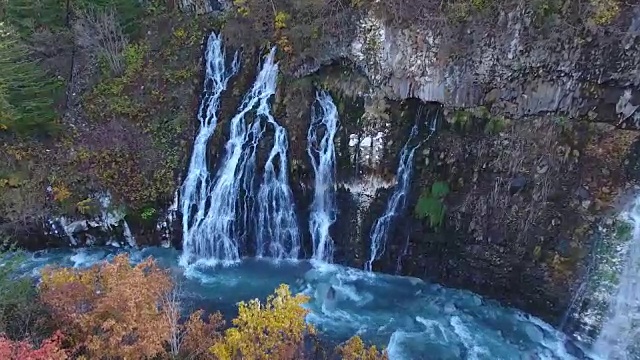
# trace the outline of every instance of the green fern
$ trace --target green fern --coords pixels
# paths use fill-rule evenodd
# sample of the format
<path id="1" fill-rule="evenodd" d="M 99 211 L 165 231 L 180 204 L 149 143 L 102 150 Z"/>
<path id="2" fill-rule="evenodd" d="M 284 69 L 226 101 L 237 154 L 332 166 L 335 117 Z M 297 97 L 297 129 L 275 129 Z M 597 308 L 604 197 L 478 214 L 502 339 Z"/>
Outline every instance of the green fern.
<path id="1" fill-rule="evenodd" d="M 428 218 L 430 223 L 430 227 L 437 227 L 441 224 L 444 219 L 445 207 L 441 200 L 430 196 L 421 196 L 419 199 L 415 209 L 416 214 L 418 218 L 423 219 Z"/>
<path id="2" fill-rule="evenodd" d="M 150 220 L 153 218 L 157 211 L 155 208 L 151 207 L 147 207 L 142 210 L 140 215 L 143 220 Z"/>
<path id="3" fill-rule="evenodd" d="M 434 197 L 438 198 L 442 198 L 448 195 L 449 191 L 450 191 L 447 183 L 442 181 L 438 181 L 433 184 L 431 188 L 431 195 Z"/>
<path id="4" fill-rule="evenodd" d="M 446 207 L 443 202 L 443 198 L 449 193 L 448 183 L 439 181 L 432 184 L 431 189 L 420 196 L 414 210 L 416 217 L 420 219 L 429 219 L 430 226 L 433 228 L 439 227 L 443 222 L 446 211 Z"/>

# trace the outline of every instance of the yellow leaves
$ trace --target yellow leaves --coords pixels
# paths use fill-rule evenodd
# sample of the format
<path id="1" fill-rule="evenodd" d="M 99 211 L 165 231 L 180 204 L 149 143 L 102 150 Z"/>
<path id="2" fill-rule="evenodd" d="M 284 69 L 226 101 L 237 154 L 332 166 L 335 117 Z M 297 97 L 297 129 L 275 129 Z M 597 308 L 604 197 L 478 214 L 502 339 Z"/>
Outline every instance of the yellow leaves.
<path id="1" fill-rule="evenodd" d="M 87 198 L 77 203 L 76 206 L 77 209 L 81 214 L 86 215 L 93 209 L 93 201 L 91 198 Z"/>
<path id="2" fill-rule="evenodd" d="M 276 11 L 274 19 L 274 26 L 277 38 L 276 42 L 279 48 L 281 48 L 285 53 L 290 54 L 293 52 L 293 49 L 290 42 L 288 37 L 283 34 L 283 30 L 287 28 L 287 23 L 290 17 L 288 13 L 281 11 Z"/>
<path id="3" fill-rule="evenodd" d="M 285 360 L 298 358 L 302 351 L 304 336 L 313 332 L 313 328 L 304 321 L 308 311 L 301 306 L 308 301 L 308 297 L 301 295 L 292 296 L 287 285 L 282 285 L 276 289 L 275 294 L 269 296 L 265 304 L 256 299 L 238 304 L 239 315 L 233 320 L 234 327 L 227 330 L 222 340 L 211 347 L 210 351 L 221 360 L 229 360 L 237 358 L 260 360 L 275 359 Z"/>
<path id="4" fill-rule="evenodd" d="M 247 2 L 247 0 L 233 0 L 233 3 L 236 8 L 237 13 L 242 16 L 245 17 L 249 15 L 249 8 Z"/>
<path id="5" fill-rule="evenodd" d="M 359 336 L 354 336 L 342 345 L 338 347 L 338 351 L 341 356 L 343 360 L 388 360 L 387 352 L 379 352 L 374 345 L 366 349 L 363 342 Z"/>
<path id="6" fill-rule="evenodd" d="M 123 54 L 125 60 L 126 66 L 124 77 L 128 82 L 132 80 L 132 78 L 140 74 L 145 63 L 145 59 L 149 52 L 149 45 L 145 44 L 130 44 L 125 47 Z"/>
<path id="7" fill-rule="evenodd" d="M 287 13 L 282 11 L 277 11 L 275 15 L 274 24 L 276 30 L 278 30 L 285 29 L 287 26 L 287 22 L 291 16 Z"/>
<path id="8" fill-rule="evenodd" d="M 187 31 L 183 28 L 178 28 L 174 30 L 173 34 L 177 39 L 181 41 L 185 39 L 187 35 Z"/>
<path id="9" fill-rule="evenodd" d="M 62 268 L 56 269 L 47 267 L 42 272 L 42 276 L 41 291 L 46 291 L 56 287 L 71 283 L 77 283 L 86 286 L 92 285 L 96 280 L 96 273 L 95 269 L 90 269 L 83 271 L 77 271 L 71 268 Z"/>
<path id="10" fill-rule="evenodd" d="M 593 19 L 596 24 L 601 25 L 605 25 L 609 23 L 619 14 L 620 10 L 619 5 L 617 0 L 589 0 L 593 8 Z"/>
<path id="11" fill-rule="evenodd" d="M 53 187 L 52 191 L 53 191 L 54 200 L 61 202 L 67 199 L 71 196 L 71 192 L 70 191 L 64 184 L 60 184 Z"/>
<path id="12" fill-rule="evenodd" d="M 12 175 L 7 178 L 0 178 L 0 188 L 6 187 L 17 188 L 23 185 L 26 181 L 19 179 L 21 178 L 15 175 Z"/>
<path id="13" fill-rule="evenodd" d="M 30 148 L 20 145 L 16 146 L 11 146 L 7 148 L 6 149 L 7 154 L 13 156 L 15 160 L 20 161 L 25 159 L 32 155 L 32 151 Z"/>
<path id="14" fill-rule="evenodd" d="M 293 48 L 290 43 L 288 37 L 285 35 L 283 35 L 278 38 L 277 43 L 278 47 L 279 47 L 288 54 L 290 54 L 293 52 Z"/>
<path id="15" fill-rule="evenodd" d="M 232 321 L 234 326 L 226 331 L 223 338 L 209 349 L 218 360 L 250 359 L 255 360 L 290 360 L 303 358 L 303 344 L 305 337 L 315 335 L 315 329 L 304 322 L 308 311 L 301 306 L 308 301 L 308 297 L 303 295 L 292 295 L 287 285 L 282 285 L 276 289 L 274 294 L 269 296 L 265 305 L 256 299 L 238 304 L 239 315 Z M 341 355 L 343 360 L 388 360 L 386 352 L 377 350 L 375 346 L 367 348 L 360 338 L 356 336 L 337 348 L 337 352 Z"/>
<path id="16" fill-rule="evenodd" d="M 92 152 L 89 150 L 85 148 L 81 148 L 77 153 L 77 156 L 80 161 L 84 161 L 90 159 L 91 155 L 92 157 Z"/>
<path id="17" fill-rule="evenodd" d="M 208 359 L 215 357 L 209 352 L 209 348 L 219 341 L 221 337 L 219 330 L 225 323 L 220 313 L 210 314 L 207 322 L 202 321 L 203 310 L 198 310 L 190 315 L 189 319 L 185 322 L 182 328 L 184 334 L 180 350 L 180 352 L 185 358 Z"/>

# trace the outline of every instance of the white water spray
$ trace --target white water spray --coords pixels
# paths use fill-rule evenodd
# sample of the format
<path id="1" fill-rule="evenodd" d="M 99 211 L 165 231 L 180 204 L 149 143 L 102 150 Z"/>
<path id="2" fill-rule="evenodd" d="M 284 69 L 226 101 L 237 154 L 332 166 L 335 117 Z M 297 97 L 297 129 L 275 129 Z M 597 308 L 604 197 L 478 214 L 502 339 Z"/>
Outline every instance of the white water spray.
<path id="1" fill-rule="evenodd" d="M 300 238 L 293 195 L 289 185 L 287 153 L 288 149 L 288 141 L 286 129 L 277 123 L 271 114 L 269 104 L 262 101 L 258 111 L 259 116 L 265 118 L 268 124 L 274 128 L 274 143 L 265 166 L 264 174 L 258 195 L 258 206 L 257 245 L 256 253 L 258 257 L 268 256 L 277 260 L 286 259 L 298 259 L 300 247 Z"/>
<path id="2" fill-rule="evenodd" d="M 307 137 L 307 152 L 311 160 L 315 175 L 314 194 L 309 221 L 310 231 L 313 243 L 313 259 L 330 263 L 333 259 L 333 241 L 330 236 L 329 229 L 336 220 L 336 170 L 335 166 L 336 158 L 334 139 L 338 124 L 338 112 L 330 96 L 326 91 L 316 93 L 316 104 L 312 117 Z M 323 136 L 319 139 L 321 133 Z"/>
<path id="3" fill-rule="evenodd" d="M 207 164 L 206 154 L 208 141 L 213 134 L 218 122 L 217 113 L 220 103 L 220 96 L 227 86 L 229 80 L 239 69 L 238 53 L 236 52 L 231 69 L 226 69 L 225 54 L 220 36 L 212 33 L 208 39 L 205 57 L 206 66 L 203 96 L 198 114 L 198 119 L 201 125 L 195 140 L 187 175 L 180 190 L 180 201 L 182 217 L 183 239 L 185 247 L 185 253 L 187 257 L 192 250 L 197 254 L 199 250 L 195 246 L 198 241 L 196 236 L 205 212 L 206 202 L 209 195 L 209 170 Z M 193 209 L 197 212 L 192 216 Z"/>
<path id="4" fill-rule="evenodd" d="M 240 260 L 238 241 L 239 235 L 246 230 L 246 224 L 237 221 L 240 217 L 238 206 L 241 188 L 246 188 L 244 174 L 248 172 L 252 175 L 255 168 L 255 151 L 263 130 L 260 124 L 260 116 L 256 117 L 250 127 L 246 123 L 245 118 L 247 113 L 259 104 L 259 109 L 268 108 L 268 100 L 275 93 L 276 79 L 278 68 L 274 62 L 275 50 L 274 48 L 266 58 L 252 88 L 245 96 L 236 114 L 230 122 L 230 135 L 225 147 L 225 156 L 221 162 L 220 168 L 212 184 L 201 185 L 197 203 L 193 204 L 193 197 L 183 196 L 183 210 L 195 207 L 197 211 L 191 223 L 183 218 L 184 250 L 181 261 L 184 266 L 194 260 L 199 262 L 228 265 Z M 187 180 L 197 177 L 192 172 L 201 173 L 205 183 L 209 176 L 206 161 L 202 160 L 200 164 L 203 168 L 194 168 L 190 166 L 188 175 L 182 188 L 186 189 L 197 186 Z M 216 97 L 205 99 L 215 103 L 215 110 L 219 107 L 219 95 L 225 88 L 229 77 L 219 77 L 225 79 Z M 210 61 L 224 64 L 223 51 L 213 50 L 214 55 Z M 202 158 L 206 150 L 206 139 L 203 146 L 198 143 L 193 147 L 202 146 Z M 220 49 L 220 41 L 217 37 L 217 41 L 209 44 Z M 234 60 L 233 73 L 237 72 L 237 61 Z M 188 212 L 183 212 L 183 217 L 188 216 Z M 203 106 L 213 107 L 203 102 Z M 209 48 L 208 55 L 213 51 Z M 215 114 L 214 110 L 207 113 Z M 195 149 L 193 157 L 197 156 Z"/>
<path id="5" fill-rule="evenodd" d="M 419 132 L 418 127 L 420 121 L 421 121 L 419 113 L 416 124 L 412 128 L 409 138 L 403 147 L 401 152 L 394 191 L 387 204 L 384 214 L 376 220 L 371 232 L 370 259 L 365 263 L 364 270 L 371 272 L 374 261 L 379 259 L 385 250 L 387 239 L 389 235 L 389 228 L 398 215 L 402 214 L 406 208 L 407 198 L 411 176 L 413 168 L 413 160 L 416 150 L 434 134 L 437 126 L 437 115 L 431 121 L 429 134 L 423 141 L 416 141 Z"/>
<path id="6" fill-rule="evenodd" d="M 618 290 L 609 307 L 609 314 L 594 345 L 595 352 L 605 359 L 626 360 L 637 359 L 638 354 L 632 354 L 639 349 L 632 350 L 632 347 L 637 346 L 637 342 L 640 337 L 640 195 L 635 201 L 632 209 L 624 215 L 633 226 L 632 238 L 626 253 L 626 262 L 619 280 Z"/>

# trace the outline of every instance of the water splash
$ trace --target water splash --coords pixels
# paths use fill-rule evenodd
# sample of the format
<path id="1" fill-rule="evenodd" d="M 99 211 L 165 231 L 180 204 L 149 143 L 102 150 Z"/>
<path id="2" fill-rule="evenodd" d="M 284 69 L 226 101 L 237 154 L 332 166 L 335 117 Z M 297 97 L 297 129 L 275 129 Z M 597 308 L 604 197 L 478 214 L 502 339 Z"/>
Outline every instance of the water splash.
<path id="1" fill-rule="evenodd" d="M 632 239 L 629 244 L 626 254 L 626 262 L 620 278 L 616 294 L 609 306 L 609 315 L 602 328 L 594 345 L 595 352 L 604 358 L 618 360 L 637 359 L 640 354 L 638 347 L 640 336 L 640 216 L 640 197 L 638 197 L 630 211 L 625 214 L 629 221 L 633 226 Z"/>
<path id="2" fill-rule="evenodd" d="M 264 133 L 264 129 L 261 121 L 254 121 L 251 126 L 250 134 L 251 138 L 245 149 L 244 157 L 251 160 L 245 162 L 243 169 L 244 177 L 243 176 L 241 195 L 242 202 L 240 212 L 242 215 L 242 226 L 239 227 L 238 241 L 243 244 L 248 244 L 253 238 L 254 232 L 252 232 L 257 225 L 257 215 L 255 205 L 255 195 L 257 186 L 256 167 L 255 157 L 258 147 L 259 141 Z"/>
<path id="3" fill-rule="evenodd" d="M 404 212 L 406 208 L 407 198 L 411 176 L 413 168 L 413 159 L 417 148 L 430 139 L 435 132 L 437 126 L 437 122 L 439 111 L 431 120 L 430 125 L 429 134 L 425 139 L 418 141 L 417 138 L 419 134 L 419 124 L 421 120 L 421 112 L 418 112 L 416 120 L 416 124 L 412 127 L 409 138 L 403 147 L 401 151 L 398 169 L 396 177 L 397 182 L 394 188 L 394 192 L 388 202 L 384 213 L 381 217 L 377 219 L 371 231 L 370 259 L 365 263 L 364 270 L 371 272 L 374 261 L 379 259 L 385 250 L 387 239 L 389 235 L 389 229 L 396 217 Z"/>
<path id="4" fill-rule="evenodd" d="M 330 236 L 329 231 L 330 226 L 336 221 L 336 180 L 336 170 L 335 166 L 336 158 L 334 139 L 338 124 L 338 112 L 330 95 L 326 91 L 316 93 L 316 102 L 307 137 L 307 152 L 311 160 L 315 176 L 314 193 L 309 222 L 310 231 L 313 243 L 313 259 L 330 263 L 333 259 L 333 241 Z"/>
<path id="5" fill-rule="evenodd" d="M 258 206 L 257 245 L 256 253 L 258 257 L 268 256 L 275 259 L 298 259 L 300 247 L 300 238 L 292 191 L 289 186 L 287 153 L 288 149 L 288 141 L 286 129 L 277 123 L 271 114 L 269 105 L 266 101 L 261 103 L 258 109 L 258 115 L 266 120 L 268 125 L 274 127 L 274 143 L 266 163 L 263 178 L 258 195 Z"/>
<path id="6" fill-rule="evenodd" d="M 212 33 L 208 39 L 205 57 L 205 78 L 203 95 L 198 113 L 198 119 L 200 123 L 200 127 L 194 143 L 193 150 L 187 174 L 180 191 L 183 237 L 185 248 L 185 254 L 189 253 L 197 241 L 196 236 L 206 209 L 206 203 L 209 193 L 209 170 L 207 166 L 206 154 L 208 141 L 213 134 L 218 122 L 217 113 L 220 103 L 220 96 L 227 87 L 229 79 L 239 71 L 238 53 L 235 54 L 231 69 L 227 69 L 225 62 L 225 54 L 220 36 Z M 196 213 L 192 214 L 195 209 Z"/>
<path id="7" fill-rule="evenodd" d="M 198 159 L 195 167 L 190 166 L 183 190 L 183 220 L 184 250 L 181 260 L 183 266 L 195 260 L 200 263 L 229 265 L 240 260 L 238 241 L 240 234 L 246 232 L 246 218 L 242 219 L 238 208 L 242 190 L 249 190 L 244 175 L 248 172 L 252 177 L 255 167 L 255 155 L 258 142 L 264 131 L 260 123 L 260 116 L 256 116 L 251 124 L 247 125 L 244 117 L 259 104 L 259 109 L 264 108 L 275 91 L 278 66 L 274 63 L 275 49 L 272 49 L 263 64 L 251 89 L 245 96 L 236 114 L 230 121 L 230 135 L 225 147 L 225 156 L 222 160 L 217 174 L 211 185 L 207 180 L 209 175 L 204 158 L 207 142 L 213 131 L 207 134 L 204 144 L 198 143 L 198 137 L 194 148 L 202 147 L 202 160 Z M 237 55 L 231 73 L 224 72 L 224 52 L 220 50 L 220 40 L 218 36 L 215 41 L 211 42 L 207 55 L 207 62 L 219 65 L 207 67 L 207 77 L 216 79 L 212 82 L 217 85 L 215 95 L 204 99 L 202 106 L 208 108 L 207 114 L 217 122 L 214 111 L 218 109 L 220 93 L 224 90 L 231 75 L 237 72 Z M 185 218 L 193 206 L 197 210 L 191 222 Z M 200 183 L 196 196 L 184 196 L 196 192 L 189 189 L 194 188 Z M 238 219 L 245 220 L 240 225 Z M 216 70 L 210 73 L 209 68 Z M 197 157 L 195 149 L 193 157 Z M 208 124 L 201 120 L 201 124 Z"/>

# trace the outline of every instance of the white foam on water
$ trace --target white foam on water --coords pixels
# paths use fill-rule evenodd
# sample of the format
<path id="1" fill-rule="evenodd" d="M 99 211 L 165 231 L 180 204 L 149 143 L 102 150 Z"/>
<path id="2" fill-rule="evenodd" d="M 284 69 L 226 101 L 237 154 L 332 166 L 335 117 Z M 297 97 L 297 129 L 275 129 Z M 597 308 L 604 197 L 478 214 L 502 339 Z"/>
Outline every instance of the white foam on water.
<path id="1" fill-rule="evenodd" d="M 74 255 L 69 258 L 73 264 L 73 268 L 85 268 L 90 267 L 98 263 L 104 259 L 106 254 L 105 252 L 90 252 L 84 249 L 81 249 L 76 251 Z"/>
<path id="2" fill-rule="evenodd" d="M 450 319 L 450 323 L 453 328 L 459 339 L 468 351 L 467 356 L 470 360 L 475 360 L 484 358 L 480 356 L 489 356 L 490 354 L 487 349 L 476 345 L 477 343 L 474 336 L 464 324 L 459 316 L 454 316 Z"/>

